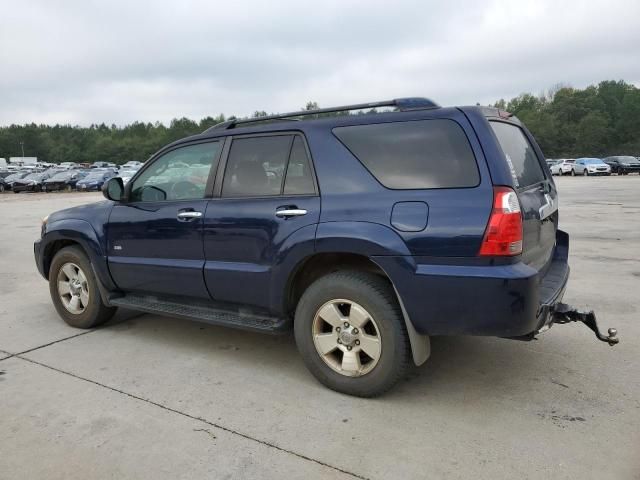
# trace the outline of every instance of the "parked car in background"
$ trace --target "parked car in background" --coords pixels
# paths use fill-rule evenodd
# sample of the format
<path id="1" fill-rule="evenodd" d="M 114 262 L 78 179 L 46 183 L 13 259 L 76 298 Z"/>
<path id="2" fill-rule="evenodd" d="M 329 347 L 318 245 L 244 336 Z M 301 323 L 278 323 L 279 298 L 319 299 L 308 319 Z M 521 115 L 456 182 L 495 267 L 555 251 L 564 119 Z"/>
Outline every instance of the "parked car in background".
<path id="1" fill-rule="evenodd" d="M 121 168 L 118 172 L 118 177 L 122 178 L 124 184 L 126 185 L 135 174 L 136 174 L 137 170 L 134 170 Z"/>
<path id="2" fill-rule="evenodd" d="M 11 190 L 15 181 L 20 180 L 26 176 L 31 172 L 23 171 L 18 172 L 8 171 L 11 173 L 5 177 L 2 182 L 2 191 Z"/>
<path id="3" fill-rule="evenodd" d="M 121 169 L 132 170 L 136 171 L 143 166 L 143 162 L 135 161 L 128 161 L 120 167 Z"/>
<path id="4" fill-rule="evenodd" d="M 638 158 L 631 156 L 612 156 L 604 159 L 604 162 L 608 164 L 611 168 L 611 173 L 615 173 L 619 175 L 626 175 L 630 173 L 640 173 L 640 161 Z"/>
<path id="5" fill-rule="evenodd" d="M 571 175 L 583 175 L 587 176 L 592 175 L 611 175 L 611 167 L 600 159 L 596 158 L 578 158 L 573 164 Z"/>
<path id="6" fill-rule="evenodd" d="M 92 169 L 85 177 L 77 181 L 75 185 L 76 190 L 83 191 L 100 190 L 105 182 L 111 178 L 115 176 L 115 174 L 112 170 L 100 169 L 96 171 L 96 169 Z"/>
<path id="7" fill-rule="evenodd" d="M 12 190 L 14 193 L 27 192 L 37 192 L 42 191 L 44 181 L 57 173 L 56 171 L 44 171 L 46 172 L 31 173 L 13 183 Z"/>
<path id="8" fill-rule="evenodd" d="M 61 190 L 72 191 L 75 187 L 77 182 L 86 176 L 87 172 L 77 169 L 71 169 L 57 173 L 43 182 L 42 190 L 48 192 Z"/>
<path id="9" fill-rule="evenodd" d="M 563 162 L 560 160 L 551 160 L 547 159 L 546 162 L 553 176 L 554 175 L 559 175 L 559 165 Z M 555 168 L 556 166 L 555 171 L 554 170 L 554 166 Z"/>
<path id="10" fill-rule="evenodd" d="M 59 168 L 68 169 L 72 168 L 73 166 L 78 165 L 74 162 L 62 162 L 59 164 Z"/>
<path id="11" fill-rule="evenodd" d="M 108 162 L 97 161 L 92 163 L 90 168 L 105 168 L 109 166 L 109 162 Z"/>
<path id="12" fill-rule="evenodd" d="M 551 171 L 553 175 L 564 175 L 571 174 L 573 165 L 575 161 L 574 159 L 559 159 L 557 163 L 551 167 Z"/>

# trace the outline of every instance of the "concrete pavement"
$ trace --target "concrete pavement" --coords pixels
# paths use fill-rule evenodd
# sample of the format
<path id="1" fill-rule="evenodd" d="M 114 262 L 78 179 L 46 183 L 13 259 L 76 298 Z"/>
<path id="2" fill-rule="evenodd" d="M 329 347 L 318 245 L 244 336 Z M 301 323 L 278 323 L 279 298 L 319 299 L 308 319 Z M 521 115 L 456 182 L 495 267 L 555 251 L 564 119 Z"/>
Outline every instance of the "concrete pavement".
<path id="1" fill-rule="evenodd" d="M 617 326 L 622 343 L 613 349 L 600 342 L 582 325 L 556 326 L 533 343 L 487 338 L 433 338 L 431 359 L 385 396 L 374 400 L 351 398 L 325 389 L 304 369 L 291 336 L 270 337 L 152 315 L 139 315 L 123 311 L 106 326 L 86 333 L 70 328 L 58 317 L 50 301 L 46 282 L 40 278 L 33 263 L 32 242 L 39 232 L 39 218 L 56 209 L 101 199 L 95 194 L 0 195 L 0 407 L 0 478 L 364 478 L 591 478 L 640 479 L 640 348 L 638 318 L 640 303 L 640 177 L 558 178 L 561 197 L 561 227 L 572 235 L 571 254 L 572 277 L 565 300 L 596 309 L 603 327 Z"/>

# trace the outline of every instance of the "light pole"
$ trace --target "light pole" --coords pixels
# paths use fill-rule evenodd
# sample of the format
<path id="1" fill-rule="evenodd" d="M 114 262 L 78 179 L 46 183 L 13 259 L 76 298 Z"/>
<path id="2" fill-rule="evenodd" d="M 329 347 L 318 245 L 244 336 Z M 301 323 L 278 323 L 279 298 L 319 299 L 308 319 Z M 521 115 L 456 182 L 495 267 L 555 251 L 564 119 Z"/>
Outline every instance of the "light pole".
<path id="1" fill-rule="evenodd" d="M 24 141 L 20 141 L 19 143 L 20 143 L 22 154 L 22 160 L 24 163 Z"/>

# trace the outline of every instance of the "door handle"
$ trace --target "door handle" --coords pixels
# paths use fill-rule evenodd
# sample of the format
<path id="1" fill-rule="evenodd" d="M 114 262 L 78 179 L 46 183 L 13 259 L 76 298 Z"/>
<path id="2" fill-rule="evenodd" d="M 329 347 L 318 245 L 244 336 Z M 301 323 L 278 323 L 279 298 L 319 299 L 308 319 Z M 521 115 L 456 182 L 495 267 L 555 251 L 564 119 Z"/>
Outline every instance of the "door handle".
<path id="1" fill-rule="evenodd" d="M 180 219 L 191 219 L 198 218 L 202 217 L 202 212 L 192 211 L 183 211 L 178 213 L 177 217 Z"/>
<path id="2" fill-rule="evenodd" d="M 275 214 L 276 216 L 281 217 L 302 216 L 308 214 L 307 210 L 303 209 L 291 208 L 284 208 L 286 209 L 277 210 Z"/>

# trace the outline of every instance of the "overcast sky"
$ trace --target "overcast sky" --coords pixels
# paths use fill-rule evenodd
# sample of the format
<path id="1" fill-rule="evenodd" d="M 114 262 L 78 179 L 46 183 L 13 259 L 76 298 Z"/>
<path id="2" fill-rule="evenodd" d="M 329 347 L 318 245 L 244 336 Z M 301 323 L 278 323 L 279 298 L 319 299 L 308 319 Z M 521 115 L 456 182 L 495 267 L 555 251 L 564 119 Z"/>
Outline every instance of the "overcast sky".
<path id="1" fill-rule="evenodd" d="M 20 123 L 124 124 L 135 120 L 168 122 L 175 117 L 199 118 L 220 113 L 246 115 L 258 109 L 272 112 L 296 110 L 312 99 L 325 106 L 409 96 L 428 96 L 443 105 L 488 103 L 524 92 L 538 93 L 561 82 L 580 88 L 604 79 L 622 79 L 640 86 L 640 0 L 576 1 L 540 0 L 496 1 L 367 1 L 330 0 L 190 2 L 183 0 L 144 2 L 140 1 L 2 0 L 0 30 L 0 125 Z"/>

